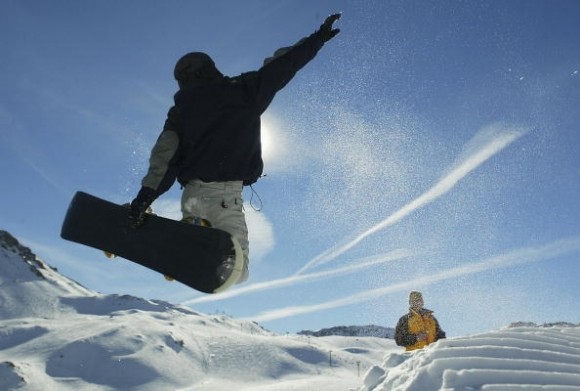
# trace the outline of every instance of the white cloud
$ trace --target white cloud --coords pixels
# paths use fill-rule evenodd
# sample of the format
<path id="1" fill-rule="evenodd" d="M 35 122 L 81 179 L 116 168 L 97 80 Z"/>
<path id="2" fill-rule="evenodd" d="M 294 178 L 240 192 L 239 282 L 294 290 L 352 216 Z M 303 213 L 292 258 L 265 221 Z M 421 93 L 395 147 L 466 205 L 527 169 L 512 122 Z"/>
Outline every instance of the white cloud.
<path id="1" fill-rule="evenodd" d="M 158 215 L 164 217 L 174 220 L 181 220 L 182 216 L 181 209 L 181 201 L 174 199 L 168 199 L 162 198 L 155 201 L 153 205 L 153 212 Z"/>
<path id="2" fill-rule="evenodd" d="M 246 220 L 249 232 L 250 252 L 250 262 L 254 264 L 261 261 L 275 246 L 275 239 L 274 230 L 272 224 L 263 212 L 255 211 L 250 205 L 246 204 L 245 209 Z"/>

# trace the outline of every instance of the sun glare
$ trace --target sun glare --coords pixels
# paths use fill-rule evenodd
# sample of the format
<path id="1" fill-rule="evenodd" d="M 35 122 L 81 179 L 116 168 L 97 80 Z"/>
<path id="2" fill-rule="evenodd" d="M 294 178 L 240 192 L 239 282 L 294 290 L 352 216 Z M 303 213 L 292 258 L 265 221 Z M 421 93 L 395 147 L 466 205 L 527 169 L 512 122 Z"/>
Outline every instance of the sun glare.
<path id="1" fill-rule="evenodd" d="M 262 151 L 262 155 L 266 168 L 269 173 L 276 172 L 285 172 L 298 160 L 294 159 L 289 159 L 289 153 L 294 145 L 288 135 L 281 131 L 277 121 L 270 118 L 270 119 L 262 122 L 261 133 Z"/>
<path id="2" fill-rule="evenodd" d="M 262 155 L 263 155 L 265 159 L 271 153 L 272 149 L 272 136 L 270 131 L 270 127 L 266 126 L 262 126 L 262 131 L 261 135 L 262 143 Z"/>
<path id="3" fill-rule="evenodd" d="M 275 147 L 273 133 L 269 125 L 262 125 L 261 130 L 262 154 L 264 160 L 270 160 L 274 157 L 274 153 Z"/>

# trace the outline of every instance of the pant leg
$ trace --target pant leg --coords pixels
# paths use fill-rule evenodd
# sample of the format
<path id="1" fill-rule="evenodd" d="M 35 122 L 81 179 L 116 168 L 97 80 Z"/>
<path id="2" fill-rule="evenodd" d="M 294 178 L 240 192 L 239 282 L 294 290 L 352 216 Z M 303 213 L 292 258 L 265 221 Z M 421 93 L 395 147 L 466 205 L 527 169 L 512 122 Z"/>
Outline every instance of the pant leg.
<path id="1" fill-rule="evenodd" d="M 243 188 L 242 182 L 214 182 L 208 183 L 197 180 L 192 180 L 185 186 L 182 197 L 182 212 L 184 220 L 190 219 L 194 217 L 200 217 L 209 220 L 213 228 L 221 229 L 236 238 L 242 248 L 244 257 L 244 262 L 242 275 L 238 283 L 247 280 L 249 272 L 249 248 L 248 231 L 243 208 L 242 190 Z"/>

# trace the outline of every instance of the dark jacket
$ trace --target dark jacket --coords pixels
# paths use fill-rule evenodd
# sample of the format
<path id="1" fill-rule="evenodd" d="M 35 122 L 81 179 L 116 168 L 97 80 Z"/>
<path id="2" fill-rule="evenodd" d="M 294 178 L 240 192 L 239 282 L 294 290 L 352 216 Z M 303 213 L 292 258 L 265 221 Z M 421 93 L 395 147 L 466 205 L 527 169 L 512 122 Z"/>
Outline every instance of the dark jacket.
<path id="1" fill-rule="evenodd" d="M 197 83 L 181 88 L 174 97 L 175 104 L 169 111 L 164 128 L 152 152 L 149 171 L 142 184 L 155 190 L 158 196 L 168 190 L 177 178 L 182 185 L 196 178 L 206 182 L 243 181 L 245 185 L 253 184 L 262 175 L 263 167 L 260 133 L 260 116 L 267 108 L 277 92 L 285 86 L 303 66 L 313 59 L 323 45 L 321 34 L 317 32 L 290 47 L 279 49 L 274 57 L 266 60 L 263 66 L 257 71 L 246 73 L 234 78 L 225 77 L 217 80 Z"/>
<path id="2" fill-rule="evenodd" d="M 397 345 L 405 347 L 407 351 L 420 349 L 440 339 L 446 338 L 445 332 L 441 329 L 437 320 L 433 315 L 433 311 L 426 309 L 422 309 L 418 311 L 410 310 L 410 312 L 399 319 L 395 331 L 395 341 Z M 426 341 L 419 341 L 417 337 L 418 333 L 424 333 L 428 336 Z"/>

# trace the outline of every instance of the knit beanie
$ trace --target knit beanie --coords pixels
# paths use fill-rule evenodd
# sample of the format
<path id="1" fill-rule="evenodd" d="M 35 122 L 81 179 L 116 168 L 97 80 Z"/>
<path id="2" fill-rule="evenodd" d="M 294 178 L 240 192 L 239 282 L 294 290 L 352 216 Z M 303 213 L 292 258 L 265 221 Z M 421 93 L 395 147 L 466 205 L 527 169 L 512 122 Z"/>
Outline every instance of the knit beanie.
<path id="1" fill-rule="evenodd" d="M 412 304 L 420 300 L 422 301 L 423 300 L 422 293 L 417 291 L 411 291 L 409 295 L 409 304 L 413 305 Z"/>

